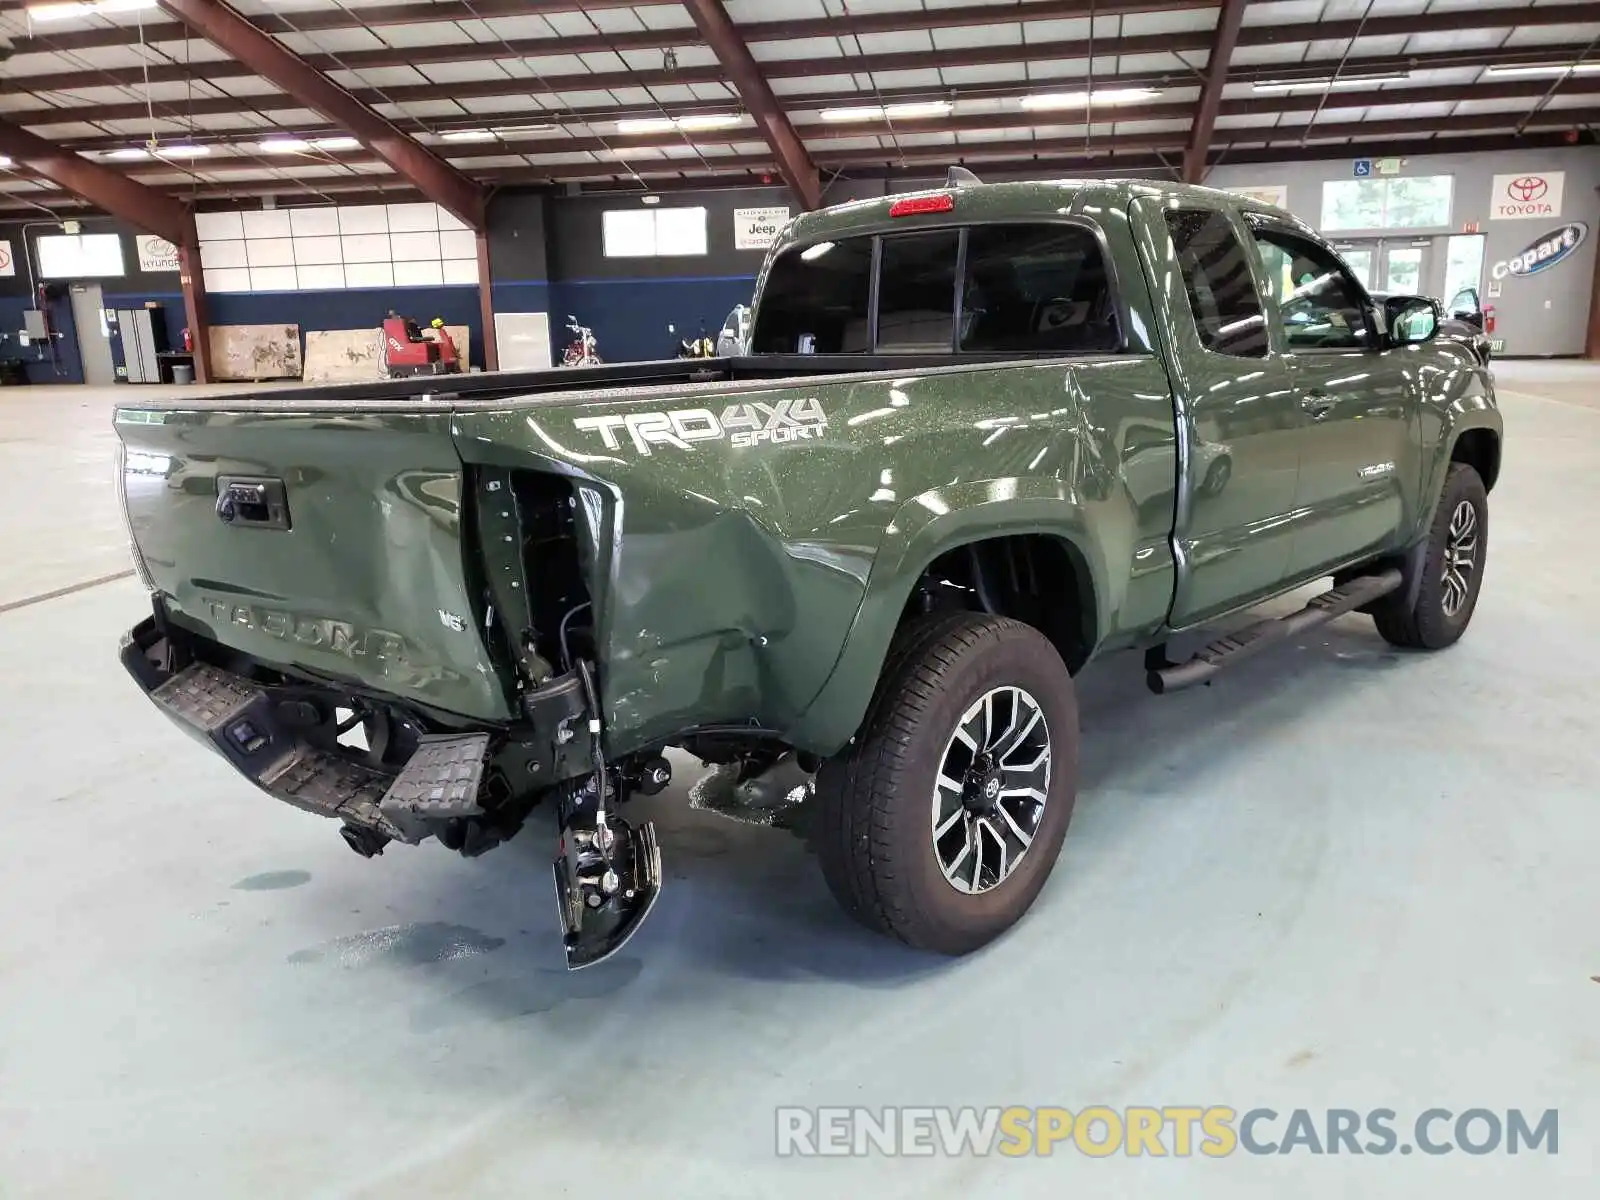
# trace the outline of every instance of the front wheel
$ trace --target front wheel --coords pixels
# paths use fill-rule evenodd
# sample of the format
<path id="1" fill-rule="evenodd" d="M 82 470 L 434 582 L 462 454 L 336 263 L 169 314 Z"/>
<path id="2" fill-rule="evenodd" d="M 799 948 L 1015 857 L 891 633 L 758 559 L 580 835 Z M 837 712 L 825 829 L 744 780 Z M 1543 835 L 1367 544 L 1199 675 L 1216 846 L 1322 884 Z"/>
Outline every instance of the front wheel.
<path id="1" fill-rule="evenodd" d="M 1488 515 L 1486 488 L 1476 470 L 1466 463 L 1451 463 L 1421 559 L 1419 580 L 1407 578 L 1402 588 L 1380 604 L 1373 613 L 1378 632 L 1390 643 L 1406 648 L 1441 649 L 1460 639 L 1471 619 L 1480 593 L 1486 562 Z"/>
<path id="2" fill-rule="evenodd" d="M 1035 901 L 1059 854 L 1075 800 L 1078 764 L 1078 718 L 1073 680 L 1052 643 L 1034 628 L 1006 618 L 961 613 L 918 620 L 897 637 L 862 729 L 852 744 L 823 766 L 818 778 L 816 843 L 826 882 L 840 903 L 863 924 L 919 948 L 953 955 L 976 950 L 1015 924 Z"/>

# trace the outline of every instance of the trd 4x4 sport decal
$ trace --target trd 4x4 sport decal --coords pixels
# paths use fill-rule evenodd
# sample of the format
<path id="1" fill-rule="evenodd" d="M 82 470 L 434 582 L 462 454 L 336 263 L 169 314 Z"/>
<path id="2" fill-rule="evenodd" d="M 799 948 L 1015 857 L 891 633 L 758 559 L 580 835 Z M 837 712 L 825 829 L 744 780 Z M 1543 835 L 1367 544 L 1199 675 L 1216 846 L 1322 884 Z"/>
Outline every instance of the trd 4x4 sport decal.
<path id="1" fill-rule="evenodd" d="M 642 455 L 652 455 L 652 446 L 668 446 L 687 451 L 695 441 L 725 440 L 735 447 L 749 447 L 767 443 L 775 444 L 823 437 L 828 423 L 819 399 L 809 398 L 797 400 L 780 400 L 773 404 L 759 402 L 729 405 L 719 415 L 705 408 L 606 415 L 576 418 L 573 425 L 582 431 L 599 433 L 607 449 L 620 449 L 624 434 Z"/>

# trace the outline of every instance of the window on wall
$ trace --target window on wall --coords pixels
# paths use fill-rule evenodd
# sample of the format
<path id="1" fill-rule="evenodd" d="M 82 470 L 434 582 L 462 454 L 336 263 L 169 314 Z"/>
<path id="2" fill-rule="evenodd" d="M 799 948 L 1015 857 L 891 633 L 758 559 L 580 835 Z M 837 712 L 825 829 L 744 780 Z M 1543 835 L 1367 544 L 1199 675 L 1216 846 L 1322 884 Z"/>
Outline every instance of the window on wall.
<path id="1" fill-rule="evenodd" d="M 1410 177 L 1377 177 L 1328 181 L 1323 184 L 1322 231 L 1329 232 L 1363 230 L 1403 230 L 1448 227 L 1451 222 L 1453 177 L 1448 175 Z"/>
<path id="2" fill-rule="evenodd" d="M 112 234 L 48 235 L 38 237 L 35 245 L 39 275 L 43 278 L 76 279 L 120 277 L 126 274 L 120 234 Z"/>
<path id="3" fill-rule="evenodd" d="M 196 222 L 207 289 L 216 292 L 319 290 L 421 286 L 477 285 L 478 278 L 476 235 L 455 217 L 431 203 L 418 203 L 197 213 Z"/>
<path id="4" fill-rule="evenodd" d="M 707 251 L 707 232 L 706 209 L 702 207 L 686 208 L 649 208 L 610 210 L 603 213 L 603 252 L 606 257 L 668 257 L 705 255 Z"/>

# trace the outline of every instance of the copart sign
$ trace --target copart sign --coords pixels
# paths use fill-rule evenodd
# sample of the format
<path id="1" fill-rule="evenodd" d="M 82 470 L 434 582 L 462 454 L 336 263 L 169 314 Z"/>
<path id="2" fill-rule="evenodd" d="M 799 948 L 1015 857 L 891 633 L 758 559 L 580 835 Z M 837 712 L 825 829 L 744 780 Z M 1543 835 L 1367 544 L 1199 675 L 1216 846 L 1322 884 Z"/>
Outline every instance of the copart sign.
<path id="1" fill-rule="evenodd" d="M 607 449 L 621 449 L 625 437 L 641 455 L 650 456 L 655 446 L 689 450 L 694 442 L 725 441 L 737 448 L 821 438 L 826 432 L 827 420 L 819 399 L 808 398 L 797 400 L 782 399 L 773 404 L 757 402 L 726 406 L 720 414 L 706 408 L 579 417 L 573 423 L 581 431 L 598 433 Z"/>
<path id="2" fill-rule="evenodd" d="M 1490 216 L 1492 220 L 1556 218 L 1561 215 L 1562 197 L 1564 185 L 1564 172 L 1495 175 L 1493 179 Z"/>
<path id="3" fill-rule="evenodd" d="M 1500 280 L 1510 276 L 1517 277 L 1535 274 L 1557 265 L 1570 257 L 1586 238 L 1589 226 L 1581 222 L 1573 222 L 1542 236 L 1516 255 L 1493 264 L 1490 273 L 1493 279 Z"/>

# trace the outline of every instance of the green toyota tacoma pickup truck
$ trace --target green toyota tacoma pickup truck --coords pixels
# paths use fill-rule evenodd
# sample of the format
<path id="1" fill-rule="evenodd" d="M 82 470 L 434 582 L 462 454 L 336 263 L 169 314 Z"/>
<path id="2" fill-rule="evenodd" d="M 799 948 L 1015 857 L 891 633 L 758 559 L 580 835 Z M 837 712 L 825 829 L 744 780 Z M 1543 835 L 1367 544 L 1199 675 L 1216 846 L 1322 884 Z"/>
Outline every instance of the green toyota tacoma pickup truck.
<path id="1" fill-rule="evenodd" d="M 1351 610 L 1369 613 L 1389 643 L 1429 650 L 1451 645 L 1469 624 L 1484 573 L 1489 493 L 1500 468 L 1501 424 L 1488 371 L 1463 345 L 1438 337 L 1439 306 L 1421 297 L 1372 300 L 1317 234 L 1283 211 L 1217 191 L 1147 182 L 1079 181 L 982 185 L 955 171 L 947 187 L 804 214 L 785 229 L 761 270 L 748 355 L 133 404 L 116 411 L 124 510 L 154 611 L 125 637 L 123 663 L 159 707 L 273 797 L 330 818 L 362 856 L 430 837 L 473 856 L 512 836 L 541 802 L 557 815 L 556 883 L 569 966 L 599 961 L 635 932 L 662 887 L 661 848 L 651 824 L 628 818 L 630 800 L 670 782 L 669 746 L 760 779 L 782 767 L 816 773 L 808 825 L 829 888 L 859 921 L 914 946 L 954 954 L 978 948 L 1020 919 L 1044 885 L 1065 837 L 1078 783 L 1074 674 L 1106 652 L 1137 648 L 1156 693 L 1200 681 L 1262 648 Z M 1249 625 L 1172 662 L 1168 639 L 1325 577 L 1332 582 L 1299 613 Z"/>

